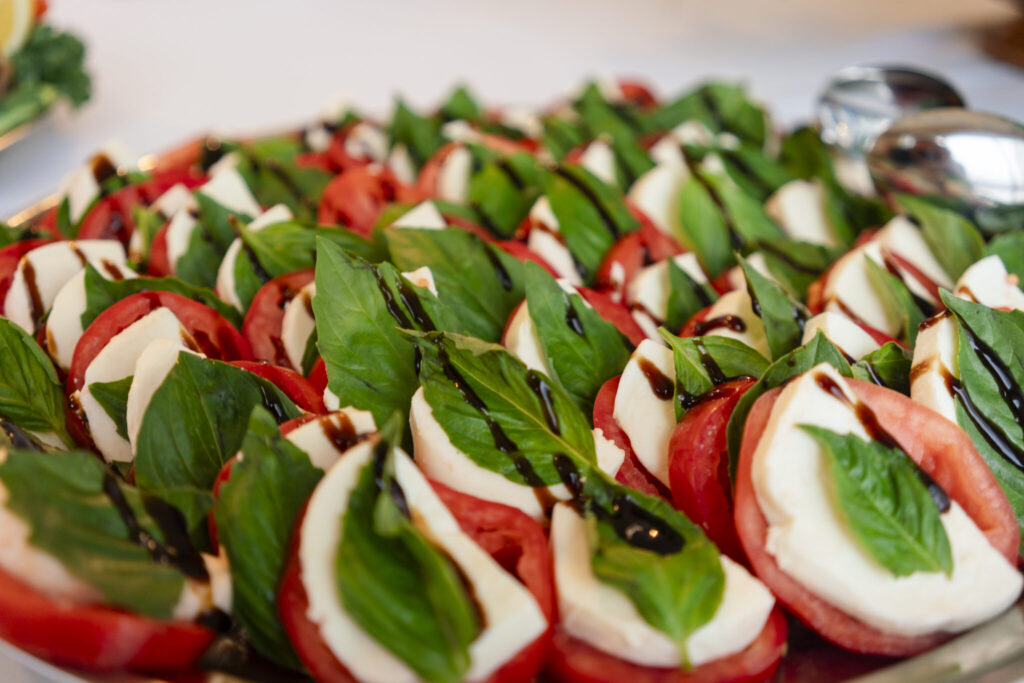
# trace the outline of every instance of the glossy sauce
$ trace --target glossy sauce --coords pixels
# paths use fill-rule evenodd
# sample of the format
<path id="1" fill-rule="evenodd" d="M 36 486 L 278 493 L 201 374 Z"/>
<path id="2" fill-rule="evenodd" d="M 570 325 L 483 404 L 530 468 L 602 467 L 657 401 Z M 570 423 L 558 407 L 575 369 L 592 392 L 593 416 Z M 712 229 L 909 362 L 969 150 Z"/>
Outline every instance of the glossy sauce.
<path id="1" fill-rule="evenodd" d="M 696 322 L 693 327 L 693 334 L 697 336 L 703 336 L 716 329 L 727 328 L 735 332 L 741 333 L 747 330 L 746 324 L 741 317 L 731 314 L 727 314 Z"/>
<path id="2" fill-rule="evenodd" d="M 659 368 L 646 358 L 640 357 L 638 360 L 638 365 L 648 382 L 651 390 L 658 399 L 663 400 L 672 400 L 675 388 L 673 381 L 662 373 Z"/>
<path id="3" fill-rule="evenodd" d="M 557 175 L 565 180 L 572 185 L 588 200 L 597 212 L 603 224 L 614 239 L 618 239 L 620 235 L 620 230 L 613 218 L 598 198 L 587 185 L 580 181 L 572 174 L 560 166 L 554 171 Z"/>
<path id="4" fill-rule="evenodd" d="M 538 398 L 546 422 L 550 430 L 557 435 L 561 435 L 559 420 L 554 405 L 552 392 L 552 388 L 541 374 L 534 370 L 529 370 L 526 375 L 527 384 L 533 392 Z"/>
<path id="5" fill-rule="evenodd" d="M 565 319 L 566 323 L 574 333 L 581 337 L 585 337 L 585 330 L 579 315 L 568 294 L 564 294 L 564 299 L 566 307 Z"/>

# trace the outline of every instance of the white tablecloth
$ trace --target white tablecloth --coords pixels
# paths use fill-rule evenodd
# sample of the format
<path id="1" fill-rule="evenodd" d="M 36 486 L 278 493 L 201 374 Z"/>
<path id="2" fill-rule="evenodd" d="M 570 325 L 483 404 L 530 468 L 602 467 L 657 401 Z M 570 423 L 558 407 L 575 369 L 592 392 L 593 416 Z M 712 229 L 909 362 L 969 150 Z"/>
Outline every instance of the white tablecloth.
<path id="1" fill-rule="evenodd" d="M 946 73 L 975 107 L 1024 118 L 1024 72 L 988 60 L 973 44 L 968 28 L 1012 16 L 1010 4 L 993 0 L 857 0 L 851 3 L 828 0 L 514 0 L 347 1 L 282 0 L 51 0 L 51 21 L 76 31 L 88 42 L 95 97 L 82 111 L 55 116 L 31 137 L 0 155 L 0 218 L 52 191 L 64 174 L 113 137 L 121 138 L 138 153 L 158 150 L 202 131 L 257 131 L 306 120 L 332 102 L 346 98 L 385 113 L 395 92 L 424 105 L 435 103 L 454 81 L 465 81 L 489 101 L 537 104 L 571 89 L 587 74 L 630 74 L 647 79 L 668 95 L 708 75 L 745 79 L 786 123 L 810 117 L 817 92 L 832 70 L 857 62 L 907 62 Z"/>

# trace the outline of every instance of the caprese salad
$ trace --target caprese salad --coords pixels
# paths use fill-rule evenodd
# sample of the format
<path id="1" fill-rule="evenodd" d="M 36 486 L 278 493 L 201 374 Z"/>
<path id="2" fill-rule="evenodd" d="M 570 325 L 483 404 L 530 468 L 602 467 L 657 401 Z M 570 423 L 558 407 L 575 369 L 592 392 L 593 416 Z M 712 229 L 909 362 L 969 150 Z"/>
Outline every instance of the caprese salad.
<path id="1" fill-rule="evenodd" d="M 1004 612 L 1020 598 L 1024 472 L 1024 226 L 979 224 L 926 197 L 877 197 L 836 166 L 812 129 L 777 132 L 761 106 L 735 85 L 710 82 L 667 102 L 633 81 L 595 82 L 546 110 L 486 109 L 461 87 L 436 112 L 420 113 L 400 101 L 387 122 L 344 108 L 299 131 L 265 139 L 193 141 L 142 170 L 123 149 L 107 148 L 69 176 L 55 206 L 30 224 L 0 230 L 0 427 L 0 638 L 57 663 L 95 670 L 227 670 L 252 679 L 309 676 L 321 682 L 474 681 L 669 682 L 767 680 L 785 665 L 790 627 L 872 661 L 919 654 Z"/>

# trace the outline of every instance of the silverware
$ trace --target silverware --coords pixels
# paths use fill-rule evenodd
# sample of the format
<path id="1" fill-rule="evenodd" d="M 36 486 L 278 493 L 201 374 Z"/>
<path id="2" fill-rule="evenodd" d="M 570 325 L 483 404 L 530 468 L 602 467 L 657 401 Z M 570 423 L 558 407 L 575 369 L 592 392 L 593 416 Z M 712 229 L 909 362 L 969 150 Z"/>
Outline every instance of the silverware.
<path id="1" fill-rule="evenodd" d="M 843 69 L 834 75 L 819 98 L 818 117 L 822 139 L 854 157 L 861 156 L 870 146 L 874 139 L 888 128 L 894 121 L 914 112 L 942 107 L 965 107 L 964 99 L 950 84 L 938 76 L 905 67 L 893 66 L 855 66 Z"/>
<path id="2" fill-rule="evenodd" d="M 995 115 L 953 108 L 916 112 L 899 120 L 877 138 L 867 155 L 867 163 L 876 188 L 884 195 L 896 192 L 942 197 L 952 206 L 967 214 L 982 215 L 1024 210 L 1024 127 L 1012 121 Z"/>

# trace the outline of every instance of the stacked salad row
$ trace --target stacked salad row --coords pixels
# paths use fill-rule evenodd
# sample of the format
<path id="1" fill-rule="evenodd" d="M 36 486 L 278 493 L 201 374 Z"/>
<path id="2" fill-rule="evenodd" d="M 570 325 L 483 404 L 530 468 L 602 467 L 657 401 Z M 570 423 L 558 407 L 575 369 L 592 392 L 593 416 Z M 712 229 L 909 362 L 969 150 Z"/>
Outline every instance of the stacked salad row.
<path id="1" fill-rule="evenodd" d="M 787 625 L 798 623 L 851 652 L 896 657 L 918 654 L 1004 611 L 1021 593 L 1020 524 L 1024 517 L 1024 290 L 1024 226 L 976 222 L 924 197 L 873 198 L 859 176 L 835 165 L 813 129 L 776 132 L 762 107 L 737 85 L 710 82 L 667 102 L 635 82 L 594 82 L 547 110 L 485 109 L 461 87 L 436 112 L 420 113 L 400 101 L 384 123 L 349 107 L 291 134 L 262 139 L 193 141 L 141 171 L 123 150 L 108 148 L 67 178 L 58 204 L 33 225 L 3 228 L 0 254 L 0 414 L 6 443 L 0 476 L 0 637 L 58 663 L 100 670 L 229 669 L 253 678 L 309 675 L 320 681 L 692 681 L 770 679 L 787 650 Z"/>

